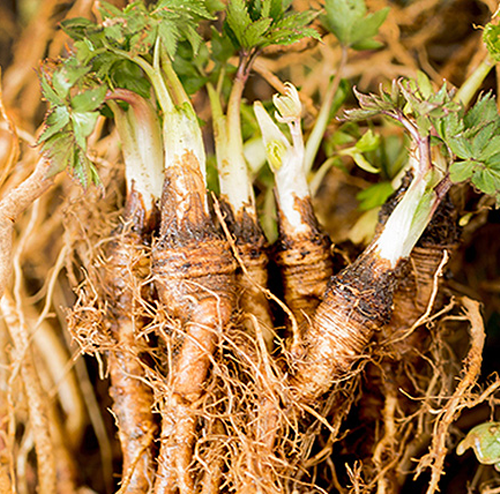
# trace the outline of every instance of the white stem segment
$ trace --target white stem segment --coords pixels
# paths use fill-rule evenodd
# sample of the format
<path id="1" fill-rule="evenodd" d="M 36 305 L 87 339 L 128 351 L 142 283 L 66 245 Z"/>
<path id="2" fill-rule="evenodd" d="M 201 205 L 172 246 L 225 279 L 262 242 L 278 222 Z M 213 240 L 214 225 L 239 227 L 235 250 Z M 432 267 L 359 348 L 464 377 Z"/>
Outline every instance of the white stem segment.
<path id="1" fill-rule="evenodd" d="M 171 95 L 163 77 L 160 65 L 159 44 L 155 47 L 153 66 L 139 56 L 132 58 L 145 72 L 152 84 L 160 106 L 164 114 L 163 134 L 165 146 L 165 167 L 175 166 L 176 158 L 187 152 L 193 153 L 197 159 L 206 185 L 206 157 L 201 130 L 194 110 L 190 102 L 186 102 L 179 106 L 175 106 Z"/>
<path id="2" fill-rule="evenodd" d="M 283 115 L 276 117 L 289 124 L 293 144 L 292 146 L 288 140 L 268 114 L 260 102 L 256 102 L 253 107 L 262 133 L 267 157 L 271 168 L 275 175 L 277 196 L 281 211 L 296 234 L 309 232 L 310 226 L 304 223 L 301 212 L 296 209 L 296 199 L 307 199 L 310 195 L 304 169 L 304 147 L 300 124 L 300 117 L 286 117 L 283 113 L 283 106 L 277 106 Z"/>
<path id="3" fill-rule="evenodd" d="M 216 141 L 220 191 L 222 197 L 232 208 L 236 216 L 245 213 L 252 218 L 256 218 L 254 191 L 249 174 L 249 170 L 243 152 L 243 140 L 241 131 L 240 108 L 242 95 L 245 83 L 245 79 L 242 75 L 243 68 L 241 66 L 234 80 L 228 104 L 226 117 L 222 115 L 222 110 L 218 111 L 217 122 L 217 137 Z"/>
<path id="4" fill-rule="evenodd" d="M 141 194 L 147 213 L 151 212 L 156 201 L 160 198 L 162 190 L 164 165 L 163 158 L 163 148 L 160 123 L 155 110 L 151 103 L 137 96 L 130 103 L 128 110 L 123 110 L 116 102 L 107 101 L 114 114 L 117 128 L 121 141 L 125 164 L 125 170 L 128 192 L 132 189 Z"/>

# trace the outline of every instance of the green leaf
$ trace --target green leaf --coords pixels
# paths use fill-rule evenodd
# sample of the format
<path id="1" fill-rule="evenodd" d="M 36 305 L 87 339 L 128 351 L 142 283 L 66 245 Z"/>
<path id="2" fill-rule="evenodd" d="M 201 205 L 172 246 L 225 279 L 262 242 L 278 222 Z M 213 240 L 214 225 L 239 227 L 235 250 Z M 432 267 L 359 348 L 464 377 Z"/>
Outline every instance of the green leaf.
<path id="1" fill-rule="evenodd" d="M 247 28 L 252 24 L 252 20 L 248 12 L 245 0 L 233 0 L 227 5 L 226 16 L 226 22 L 235 38 L 239 46 L 247 49 L 252 47 L 245 46 L 245 41 L 244 34 Z"/>
<path id="2" fill-rule="evenodd" d="M 496 25 L 489 22 L 484 28 L 483 33 L 483 40 L 487 48 L 490 55 L 496 62 L 500 62 L 500 25 Z"/>
<path id="3" fill-rule="evenodd" d="M 366 172 L 375 174 L 380 173 L 381 170 L 372 165 L 361 153 L 357 153 L 353 152 L 351 155 L 357 166 Z"/>
<path id="4" fill-rule="evenodd" d="M 87 40 L 88 32 L 94 30 L 96 27 L 95 23 L 94 23 L 88 19 L 81 17 L 77 17 L 62 21 L 60 25 L 64 32 L 74 40 Z"/>
<path id="5" fill-rule="evenodd" d="M 144 98 L 149 98 L 151 94 L 151 84 L 141 68 L 136 64 L 128 60 L 122 60 L 115 63 L 109 70 L 113 86 L 125 89 L 128 89 L 136 93 Z"/>
<path id="6" fill-rule="evenodd" d="M 348 46 L 351 44 L 351 35 L 353 28 L 358 21 L 362 19 L 366 12 L 366 8 L 364 0 L 326 0 L 325 5 L 326 16 L 322 16 L 322 21 L 330 32 L 332 32 L 343 45 Z"/>
<path id="7" fill-rule="evenodd" d="M 69 131 L 64 133 L 58 134 L 53 136 L 43 143 L 42 150 L 42 154 L 49 163 L 48 176 L 52 176 L 71 166 L 73 161 L 75 143 L 72 135 Z"/>
<path id="8" fill-rule="evenodd" d="M 417 73 L 417 84 L 420 92 L 423 97 L 427 99 L 433 96 L 434 90 L 431 82 L 427 75 L 422 71 L 419 70 Z"/>
<path id="9" fill-rule="evenodd" d="M 271 24 L 272 20 L 271 18 L 262 18 L 252 23 L 244 32 L 242 37 L 243 41 L 242 45 L 247 48 L 250 48 L 256 46 L 262 46 L 266 44 L 266 40 L 265 33 L 269 28 Z"/>
<path id="10" fill-rule="evenodd" d="M 473 173 L 474 167 L 478 164 L 471 160 L 469 161 L 462 161 L 454 162 L 450 167 L 450 179 L 453 183 L 457 183 L 462 182 L 471 178 Z"/>
<path id="11" fill-rule="evenodd" d="M 464 138 L 463 134 L 457 136 L 453 138 L 448 138 L 447 143 L 454 154 L 463 159 L 473 159 L 474 157 L 469 142 Z"/>
<path id="12" fill-rule="evenodd" d="M 66 60 L 57 70 L 55 70 L 52 76 L 52 87 L 60 98 L 67 98 L 70 89 L 74 86 L 76 82 L 84 76 L 91 70 L 91 66 L 81 66 L 75 58 Z"/>
<path id="13" fill-rule="evenodd" d="M 383 43 L 377 41 L 372 39 L 365 39 L 358 42 L 352 43 L 351 48 L 357 51 L 374 50 L 378 49 L 384 46 Z"/>
<path id="14" fill-rule="evenodd" d="M 393 192 L 394 190 L 390 182 L 384 181 L 373 185 L 358 193 L 356 197 L 360 202 L 359 209 L 363 211 L 366 211 L 374 208 L 380 206 L 385 203 L 388 198 Z"/>
<path id="15" fill-rule="evenodd" d="M 49 77 L 48 73 L 44 72 L 42 68 L 40 80 L 41 85 L 42 97 L 46 100 L 52 105 L 56 106 L 64 103 L 64 99 L 60 97 L 58 93 L 55 92 L 50 83 Z"/>
<path id="16" fill-rule="evenodd" d="M 234 46 L 229 38 L 218 32 L 213 25 L 211 28 L 211 58 L 216 61 L 220 63 L 225 63 L 230 57 L 234 55 Z"/>
<path id="17" fill-rule="evenodd" d="M 387 7 L 368 15 L 364 18 L 357 21 L 353 27 L 350 37 L 351 38 L 350 43 L 355 50 L 360 43 L 364 43 L 364 46 L 373 46 L 376 48 L 383 45 L 382 44 L 370 39 L 378 34 L 378 31 L 380 27 L 386 19 L 390 9 Z M 373 49 L 371 48 L 363 48 L 366 49 Z"/>
<path id="18" fill-rule="evenodd" d="M 48 115 L 45 119 L 45 127 L 38 140 L 38 143 L 45 141 L 53 136 L 60 131 L 68 124 L 70 120 L 70 116 L 68 111 L 66 107 L 62 106 L 58 106 L 53 109 Z"/>
<path id="19" fill-rule="evenodd" d="M 373 151 L 379 147 L 380 141 L 380 136 L 376 134 L 370 129 L 356 142 L 355 147 L 359 152 L 366 152 Z"/>
<path id="20" fill-rule="evenodd" d="M 476 426 L 470 430 L 465 439 L 461 441 L 457 447 L 457 454 L 461 455 L 469 448 L 473 448 L 477 459 L 481 463 L 487 465 L 495 464 L 498 471 L 500 460 L 500 422 L 486 422 Z"/>
<path id="21" fill-rule="evenodd" d="M 77 94 L 71 98 L 71 106 L 75 112 L 89 112 L 93 111 L 97 109 L 101 106 L 104 101 L 107 91 L 107 87 L 104 85 L 100 85 L 100 86 L 87 90 Z"/>
<path id="22" fill-rule="evenodd" d="M 289 2 L 274 0 L 247 0 L 232 0 L 228 5 L 224 30 L 233 43 L 236 49 L 242 49 L 248 52 L 254 49 L 259 49 L 271 45 L 288 45 L 306 37 L 313 37 L 319 39 L 319 35 L 316 31 L 308 26 L 317 15 L 317 12 L 312 9 L 302 12 L 287 12 Z"/>
<path id="23" fill-rule="evenodd" d="M 334 34 L 342 45 L 351 47 L 358 50 L 365 49 L 373 49 L 377 48 L 381 45 L 372 39 L 377 33 L 380 27 L 388 15 L 389 9 L 385 8 L 373 13 L 366 15 L 367 9 L 366 10 L 365 0 L 326 0 L 325 5 L 326 14 L 321 17 L 322 22 L 328 30 Z"/>
<path id="24" fill-rule="evenodd" d="M 500 169 L 496 169 L 483 167 L 479 167 L 474 170 L 472 178 L 472 184 L 476 187 L 482 192 L 486 194 L 492 196 L 497 196 L 500 192 Z"/>
<path id="25" fill-rule="evenodd" d="M 71 120 L 74 128 L 75 140 L 78 146 L 82 149 L 86 149 L 86 138 L 91 134 L 94 129 L 97 119 L 99 115 L 99 112 L 89 112 L 85 113 L 73 112 L 71 115 Z"/>
<path id="26" fill-rule="evenodd" d="M 498 120 L 498 112 L 495 99 L 491 93 L 488 93 L 480 97 L 477 102 L 464 116 L 464 125 L 468 128 L 472 128 L 480 126 L 492 121 Z"/>

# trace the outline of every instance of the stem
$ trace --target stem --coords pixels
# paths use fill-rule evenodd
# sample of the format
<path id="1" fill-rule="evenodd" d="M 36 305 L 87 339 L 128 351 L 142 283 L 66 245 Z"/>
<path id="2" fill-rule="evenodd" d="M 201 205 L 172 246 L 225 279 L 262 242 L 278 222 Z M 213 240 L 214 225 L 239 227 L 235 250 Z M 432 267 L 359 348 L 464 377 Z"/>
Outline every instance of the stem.
<path id="1" fill-rule="evenodd" d="M 381 234 L 374 243 L 374 248 L 381 258 L 390 261 L 391 268 L 395 268 L 401 258 L 407 258 L 429 222 L 435 209 L 442 198 L 433 190 L 428 188 L 429 182 L 433 179 L 431 172 L 420 178 L 415 177 L 408 190 L 389 218 Z"/>
<path id="2" fill-rule="evenodd" d="M 330 113 L 333 101 L 341 81 L 343 71 L 347 61 L 348 50 L 346 46 L 342 46 L 341 58 L 335 75 L 328 87 L 326 95 L 312 131 L 307 141 L 305 152 L 305 160 L 304 165 L 306 176 L 311 170 L 326 129 L 329 121 L 330 121 Z"/>
<path id="3" fill-rule="evenodd" d="M 175 105 L 178 106 L 182 104 L 187 103 L 191 104 L 190 100 L 176 73 L 173 68 L 172 63 L 170 59 L 166 53 L 161 53 L 160 57 L 161 61 L 161 67 L 164 75 L 169 86 L 170 93 Z"/>
<path id="4" fill-rule="evenodd" d="M 226 127 L 227 144 L 220 162 L 219 177 L 221 194 L 232 207 L 236 217 L 245 212 L 251 217 L 256 219 L 255 202 L 253 190 L 243 152 L 243 144 L 241 130 L 240 106 L 245 85 L 248 77 L 251 61 L 250 56 L 243 53 L 233 84 L 227 108 Z"/>
<path id="5" fill-rule="evenodd" d="M 455 95 L 454 100 L 461 103 L 466 107 L 469 105 L 472 99 L 495 64 L 489 55 L 488 55 L 466 80 L 459 89 Z"/>
<path id="6" fill-rule="evenodd" d="M 139 193 L 144 203 L 146 215 L 150 216 L 156 202 L 161 195 L 163 176 L 163 147 L 159 120 L 155 110 L 152 105 L 132 92 L 120 89 L 107 96 L 109 106 L 114 113 L 117 129 L 121 140 L 125 163 L 125 171 L 127 183 L 128 195 L 133 190 Z M 112 99 L 120 99 L 130 104 L 130 108 L 125 111 Z"/>

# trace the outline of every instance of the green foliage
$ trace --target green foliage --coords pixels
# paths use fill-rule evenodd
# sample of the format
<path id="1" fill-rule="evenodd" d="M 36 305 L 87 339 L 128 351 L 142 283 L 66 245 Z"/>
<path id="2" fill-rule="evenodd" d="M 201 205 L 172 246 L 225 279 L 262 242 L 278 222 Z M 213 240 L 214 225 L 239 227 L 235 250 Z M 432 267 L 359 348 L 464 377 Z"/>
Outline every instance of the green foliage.
<path id="1" fill-rule="evenodd" d="M 321 20 L 325 27 L 336 36 L 339 41 L 343 46 L 352 48 L 358 50 L 378 49 L 382 44 L 373 39 L 377 34 L 380 27 L 388 15 L 389 9 L 385 8 L 373 13 L 367 15 L 365 0 L 325 0 L 325 14 L 321 16 Z"/>
<path id="2" fill-rule="evenodd" d="M 363 211 L 367 211 L 374 208 L 384 204 L 389 197 L 394 191 L 394 190 L 390 182 L 386 181 L 383 181 L 370 186 L 358 193 L 356 197 L 360 202 L 359 209 Z"/>
<path id="3" fill-rule="evenodd" d="M 495 99 L 490 93 L 479 98 L 476 104 L 466 113 L 462 112 L 444 117 L 438 129 L 439 134 L 454 156 L 454 161 L 450 167 L 450 179 L 454 182 L 461 182 L 469 179 L 477 189 L 484 193 L 495 197 L 498 205 L 500 205 L 500 118 L 497 111 Z"/>
<path id="4" fill-rule="evenodd" d="M 44 127 L 39 139 L 44 154 L 51 163 L 50 174 L 69 168 L 85 188 L 92 181 L 98 183 L 97 173 L 88 157 L 86 140 L 93 130 L 104 103 L 107 92 L 118 88 L 130 90 L 144 98 L 149 98 L 151 94 L 151 83 L 138 63 L 138 56 L 146 63 L 152 63 L 153 49 L 158 48 L 161 52 L 175 61 L 177 69 L 191 90 L 197 90 L 206 81 L 197 71 L 197 63 L 207 59 L 207 49 L 202 47 L 202 39 L 196 30 L 201 20 L 214 18 L 203 0 L 162 0 L 148 7 L 141 1 L 133 2 L 122 10 L 105 2 L 100 2 L 100 12 L 104 22 L 98 25 L 84 18 L 73 18 L 62 23 L 62 28 L 74 41 L 74 47 L 68 59 L 55 63 L 46 63 L 42 69 L 41 78 L 42 94 L 49 104 Z M 210 8 L 221 6 L 212 0 Z"/>
<path id="5" fill-rule="evenodd" d="M 319 38 L 318 32 L 309 25 L 318 13 L 310 9 L 303 12 L 295 12 L 289 9 L 290 2 L 285 0 L 232 0 L 228 3 L 226 14 L 225 31 L 233 43 L 236 49 L 248 53 L 254 50 L 258 50 L 271 45 L 289 45 L 306 37 Z"/>
<path id="6" fill-rule="evenodd" d="M 89 74 L 90 67 L 82 66 L 77 59 L 73 58 L 65 61 L 54 67 L 48 64 L 41 68 L 41 85 L 43 95 L 50 105 L 46 115 L 44 128 L 38 140 L 42 147 L 42 152 L 50 164 L 49 175 L 55 174 L 67 168 L 77 177 L 84 188 L 92 182 L 99 184 L 97 173 L 87 154 L 87 138 L 92 132 L 99 114 L 98 108 L 103 104 L 107 90 L 106 86 L 101 85 L 93 76 Z"/>
<path id="7" fill-rule="evenodd" d="M 339 152 L 339 155 L 346 155 L 351 157 L 355 162 L 359 168 L 369 173 L 379 173 L 381 170 L 375 167 L 367 160 L 363 154 L 369 152 L 376 150 L 379 146 L 380 140 L 379 136 L 373 133 L 370 128 L 353 146 L 346 148 Z"/>
<path id="8" fill-rule="evenodd" d="M 483 34 L 483 41 L 485 44 L 491 57 L 498 63 L 500 60 L 500 25 L 490 22 L 484 27 Z"/>
<path id="9" fill-rule="evenodd" d="M 449 162 L 448 171 L 451 182 L 460 182 L 468 180 L 480 191 L 496 198 L 497 206 L 500 206 L 500 121 L 495 100 L 491 94 L 481 96 L 473 107 L 467 113 L 460 104 L 453 100 L 453 92 L 448 90 L 445 84 L 438 90 L 434 91 L 430 82 L 422 72 L 416 80 L 404 80 L 394 81 L 390 90 L 381 89 L 379 95 L 371 94 L 361 94 L 355 90 L 361 109 L 350 110 L 346 112 L 347 119 L 356 120 L 370 118 L 379 115 L 387 115 L 402 123 L 416 142 L 422 142 L 427 138 L 432 145 L 439 147 L 442 154 L 447 156 Z"/>

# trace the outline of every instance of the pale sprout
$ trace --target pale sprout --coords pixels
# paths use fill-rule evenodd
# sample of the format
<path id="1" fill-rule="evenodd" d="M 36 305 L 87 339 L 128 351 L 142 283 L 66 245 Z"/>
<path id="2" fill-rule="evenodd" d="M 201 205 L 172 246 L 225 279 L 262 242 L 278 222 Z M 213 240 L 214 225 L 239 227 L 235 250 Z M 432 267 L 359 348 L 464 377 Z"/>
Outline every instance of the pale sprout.
<path id="1" fill-rule="evenodd" d="M 278 122 L 290 124 L 300 119 L 302 110 L 302 105 L 299 98 L 298 92 L 294 85 L 290 83 L 285 83 L 285 95 L 274 94 L 273 98 L 273 102 L 278 111 L 275 113 L 275 117 Z"/>
<path id="2" fill-rule="evenodd" d="M 271 118 L 261 103 L 257 101 L 254 104 L 254 111 L 260 127 L 266 151 L 266 155 L 271 168 L 275 171 L 281 167 L 286 154 L 291 147 L 291 146 L 288 140 Z"/>
<path id="3" fill-rule="evenodd" d="M 276 140 L 272 140 L 266 144 L 266 153 L 269 164 L 274 171 L 278 170 L 281 168 L 285 155 L 287 152 L 287 146 L 281 141 Z"/>

